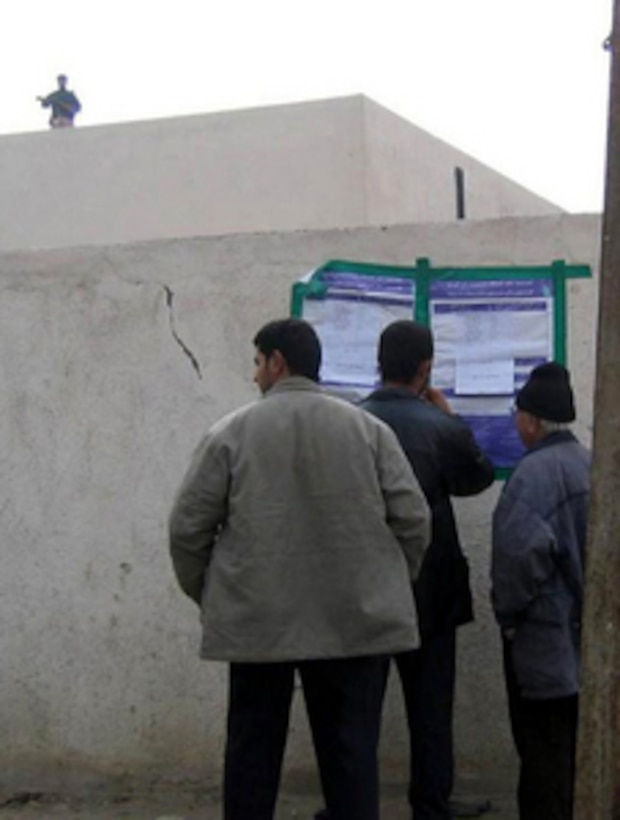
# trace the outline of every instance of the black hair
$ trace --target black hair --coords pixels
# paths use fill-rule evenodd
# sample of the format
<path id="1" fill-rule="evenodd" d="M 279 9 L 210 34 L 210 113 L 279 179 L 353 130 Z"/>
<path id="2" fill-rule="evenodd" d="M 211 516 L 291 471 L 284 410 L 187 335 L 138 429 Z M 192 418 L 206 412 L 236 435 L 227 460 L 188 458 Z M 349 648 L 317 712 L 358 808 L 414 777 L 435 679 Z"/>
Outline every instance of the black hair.
<path id="1" fill-rule="evenodd" d="M 321 359 L 321 345 L 314 328 L 306 321 L 294 318 L 270 321 L 259 330 L 253 341 L 256 348 L 268 358 L 277 350 L 281 353 L 292 375 L 299 375 L 318 382 Z"/>
<path id="2" fill-rule="evenodd" d="M 409 320 L 400 320 L 392 323 L 383 330 L 380 337 L 378 351 L 378 361 L 383 381 L 406 383 L 411 382 L 417 374 L 422 363 L 432 359 L 434 350 L 432 333 L 428 327 Z"/>

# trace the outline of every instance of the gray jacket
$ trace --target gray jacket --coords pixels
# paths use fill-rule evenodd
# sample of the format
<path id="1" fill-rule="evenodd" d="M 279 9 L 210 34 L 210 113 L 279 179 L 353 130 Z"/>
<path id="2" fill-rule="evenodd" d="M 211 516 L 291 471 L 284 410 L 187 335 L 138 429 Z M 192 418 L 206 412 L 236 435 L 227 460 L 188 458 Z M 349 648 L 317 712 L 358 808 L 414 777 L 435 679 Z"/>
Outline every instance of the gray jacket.
<path id="1" fill-rule="evenodd" d="M 492 597 L 496 617 L 507 638 L 518 683 L 523 696 L 535 699 L 559 698 L 579 692 L 580 636 L 583 590 L 583 572 L 590 476 L 590 453 L 568 432 L 559 432 L 547 436 L 525 454 L 504 489 L 493 516 Z"/>
<path id="2" fill-rule="evenodd" d="M 411 583 L 417 576 L 430 536 L 430 513 L 418 483 L 392 431 L 380 421 L 345 402 L 326 395 L 313 381 L 294 376 L 276 384 L 264 397 L 217 422 L 199 446 L 178 495 L 170 519 L 170 549 L 178 581 L 187 594 L 202 605 L 203 626 L 202 657 L 240 662 L 277 661 L 384 654 L 415 648 L 418 644 L 417 621 Z"/>

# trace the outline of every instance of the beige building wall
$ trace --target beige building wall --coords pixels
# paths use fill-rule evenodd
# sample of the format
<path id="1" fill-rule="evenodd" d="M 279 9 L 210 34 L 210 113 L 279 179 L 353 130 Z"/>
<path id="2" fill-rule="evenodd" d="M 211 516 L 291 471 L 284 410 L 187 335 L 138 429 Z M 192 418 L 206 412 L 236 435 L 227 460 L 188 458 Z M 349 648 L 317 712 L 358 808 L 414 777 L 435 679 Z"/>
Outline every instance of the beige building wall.
<path id="1" fill-rule="evenodd" d="M 385 225 L 408 222 L 448 222 L 457 218 L 457 201 L 455 171 L 458 167 L 463 173 L 465 218 L 477 220 L 511 216 L 544 215 L 563 212 L 560 208 L 459 150 L 368 99 L 361 97 L 364 115 L 366 190 L 366 225 Z"/>
<path id="2" fill-rule="evenodd" d="M 95 244 L 104 245 L 152 239 L 273 231 L 330 229 L 368 225 L 452 220 L 455 215 L 454 165 L 465 168 L 468 215 L 474 218 L 555 213 L 561 210 L 360 95 L 314 102 L 157 120 L 0 137 L 0 250 L 41 249 Z"/>
<path id="3" fill-rule="evenodd" d="M 166 517 L 193 448 L 209 426 L 224 413 L 254 398 L 251 338 L 262 322 L 288 313 L 291 285 L 299 276 L 333 258 L 401 265 L 426 255 L 437 265 L 547 264 L 556 259 L 598 266 L 600 221 L 594 216 L 564 216 L 460 223 L 208 237 L 42 252 L 3 253 L 0 257 L 0 439 L 2 455 L 0 629 L 0 771 L 5 790 L 218 783 L 220 777 L 225 721 L 225 667 L 198 661 L 198 609 L 177 590 L 167 553 Z M 477 622 L 461 630 L 456 720 L 459 779 L 487 792 L 514 776 L 514 759 L 508 735 L 497 632 L 489 608 L 489 522 L 499 485 L 476 499 L 459 501 L 458 515 L 475 591 Z M 569 361 L 575 381 L 580 419 L 577 430 L 587 441 L 591 432 L 596 279 L 571 281 L 569 288 Z M 405 789 L 407 748 L 403 706 L 392 686 L 385 715 L 382 749 L 383 781 Z M 304 715 L 297 697 L 286 763 L 286 779 L 310 776 L 315 768 Z"/>

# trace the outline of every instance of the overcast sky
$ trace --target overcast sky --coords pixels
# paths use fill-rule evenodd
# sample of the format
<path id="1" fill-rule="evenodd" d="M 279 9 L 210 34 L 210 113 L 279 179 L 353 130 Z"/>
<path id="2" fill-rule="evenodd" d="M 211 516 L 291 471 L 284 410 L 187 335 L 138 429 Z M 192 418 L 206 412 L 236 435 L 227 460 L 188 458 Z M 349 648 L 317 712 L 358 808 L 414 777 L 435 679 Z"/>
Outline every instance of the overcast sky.
<path id="1" fill-rule="evenodd" d="M 4 79 L 0 134 L 47 129 L 48 114 L 35 103 L 35 96 L 53 90 L 58 72 L 69 74 L 69 85 L 82 100 L 83 110 L 76 121 L 80 127 L 130 120 L 166 117 L 362 93 L 572 212 L 602 210 L 610 56 L 601 48 L 611 26 L 612 0 L 290 0 L 46 0 L 4 0 L 0 70 Z"/>

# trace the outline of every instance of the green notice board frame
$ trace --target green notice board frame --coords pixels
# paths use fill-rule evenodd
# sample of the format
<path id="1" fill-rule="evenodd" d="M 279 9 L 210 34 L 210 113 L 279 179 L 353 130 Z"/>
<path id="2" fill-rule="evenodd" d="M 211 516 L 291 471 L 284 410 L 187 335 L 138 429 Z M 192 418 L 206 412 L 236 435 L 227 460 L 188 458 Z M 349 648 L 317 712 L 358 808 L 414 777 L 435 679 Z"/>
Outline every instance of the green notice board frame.
<path id="1" fill-rule="evenodd" d="M 436 346 L 434 373 L 439 375 L 436 384 L 446 391 L 458 412 L 470 422 L 477 438 L 494 460 L 498 479 L 509 475 L 522 450 L 509 416 L 514 397 L 532 365 L 550 359 L 567 364 L 567 279 L 592 277 L 590 265 L 569 265 L 559 259 L 545 266 L 432 267 L 429 258 L 418 258 L 413 266 L 396 266 L 340 260 L 330 260 L 291 286 L 291 314 L 314 323 L 324 345 L 324 368 L 329 370 L 326 386 L 357 400 L 371 390 L 376 380 L 376 342 L 381 328 L 396 318 L 411 318 L 433 328 Z M 516 329 L 515 349 L 530 345 L 524 354 L 511 353 L 506 328 L 512 324 Z M 476 351 L 468 361 L 468 350 Z M 487 329 L 488 342 L 481 336 Z M 511 372 L 515 376 L 507 388 Z M 453 340 L 460 333 L 460 342 Z"/>

